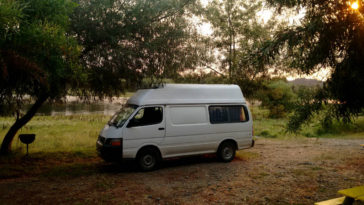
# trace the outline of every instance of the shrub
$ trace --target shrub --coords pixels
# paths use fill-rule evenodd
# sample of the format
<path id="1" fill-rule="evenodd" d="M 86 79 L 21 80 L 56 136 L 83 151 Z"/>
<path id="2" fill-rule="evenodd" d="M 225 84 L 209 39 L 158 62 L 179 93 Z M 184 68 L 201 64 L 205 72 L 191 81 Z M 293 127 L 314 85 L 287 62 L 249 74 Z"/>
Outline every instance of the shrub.
<path id="1" fill-rule="evenodd" d="M 282 80 L 276 80 L 268 83 L 263 90 L 260 91 L 258 95 L 258 99 L 261 100 L 262 104 L 261 105 L 269 109 L 269 117 L 274 118 L 281 118 L 286 116 L 286 114 L 292 110 L 296 96 L 292 89 L 292 87 L 286 82 Z"/>

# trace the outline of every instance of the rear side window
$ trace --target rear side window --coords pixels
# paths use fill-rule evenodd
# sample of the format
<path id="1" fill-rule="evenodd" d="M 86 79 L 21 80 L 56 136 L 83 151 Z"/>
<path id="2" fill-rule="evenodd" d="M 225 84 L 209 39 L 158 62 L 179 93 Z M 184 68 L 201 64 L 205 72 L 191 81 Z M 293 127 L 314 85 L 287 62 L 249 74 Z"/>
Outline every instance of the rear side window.
<path id="1" fill-rule="evenodd" d="M 249 120 L 247 109 L 245 106 L 239 105 L 237 106 L 209 106 L 209 111 L 210 121 L 212 124 L 223 123 L 230 123 L 245 122 Z"/>

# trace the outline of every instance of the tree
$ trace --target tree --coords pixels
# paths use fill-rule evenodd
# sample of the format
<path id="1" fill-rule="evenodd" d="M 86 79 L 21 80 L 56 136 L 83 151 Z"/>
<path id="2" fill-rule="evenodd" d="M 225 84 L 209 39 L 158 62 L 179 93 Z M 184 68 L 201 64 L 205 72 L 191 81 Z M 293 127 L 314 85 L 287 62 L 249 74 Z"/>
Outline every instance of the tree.
<path id="1" fill-rule="evenodd" d="M 274 29 L 279 25 L 275 19 L 273 18 L 264 24 L 257 14 L 261 9 L 262 11 L 264 1 L 246 1 L 240 0 L 236 1 L 230 0 L 224 0 L 222 1 L 214 0 L 207 5 L 204 16 L 207 22 L 212 24 L 214 37 L 213 42 L 222 57 L 219 61 L 221 62 L 221 70 L 226 71 L 230 83 L 236 83 L 240 85 L 246 96 L 251 97 L 256 89 L 261 88 L 261 80 L 255 79 L 258 77 L 265 77 L 267 73 L 268 67 L 260 65 L 260 60 L 251 54 L 254 53 L 260 48 L 262 43 L 272 38 Z"/>
<path id="2" fill-rule="evenodd" d="M 228 79 L 223 76 L 217 74 L 212 72 L 208 73 L 202 71 L 199 73 L 191 73 L 183 75 L 181 75 L 177 78 L 174 81 L 177 83 L 186 83 L 205 84 L 225 84 L 229 83 Z"/>
<path id="3" fill-rule="evenodd" d="M 3 113 L 11 107 L 16 113 L 16 121 L 5 136 L 1 148 L 1 154 L 9 153 L 11 142 L 19 129 L 27 123 L 46 100 L 50 101 L 60 99 L 70 93 L 83 97 L 97 96 L 101 97 L 114 96 L 119 94 L 129 87 L 141 84 L 143 78 L 148 77 L 154 82 L 164 77 L 174 77 L 178 71 L 195 68 L 200 56 L 200 50 L 195 46 L 200 42 L 195 30 L 189 27 L 187 8 L 194 2 L 190 0 L 124 0 L 79 0 L 77 4 L 68 0 L 5 0 L 0 2 L 1 44 L 0 63 L 1 67 L 0 78 L 0 108 Z M 20 112 L 23 102 L 28 99 L 28 95 L 35 103 L 24 116 Z"/>
<path id="4" fill-rule="evenodd" d="M 201 55 L 196 45 L 199 39 L 195 30 L 187 19 L 189 15 L 188 9 L 194 5 L 194 0 L 127 0 L 123 1 L 115 0 L 78 0 L 79 5 L 72 16 L 72 29 L 77 37 L 78 41 L 84 48 L 81 54 L 83 65 L 88 68 L 91 84 L 98 95 L 117 95 L 127 87 L 133 87 L 142 84 L 142 78 L 149 78 L 152 83 L 164 78 L 174 78 L 178 72 L 187 69 L 193 69 L 197 64 Z"/>
<path id="5" fill-rule="evenodd" d="M 270 0 L 270 3 L 276 7 L 278 11 L 284 8 L 305 9 L 305 15 L 300 25 L 286 28 L 277 33 L 274 40 L 266 42 L 263 47 L 257 55 L 260 55 L 262 63 L 270 63 L 279 58 L 289 58 L 290 62 L 289 67 L 307 75 L 325 68 L 331 68 L 331 74 L 323 88 L 317 91 L 312 100 L 306 100 L 298 109 L 292 120 L 291 130 L 296 130 L 300 129 L 302 123 L 311 119 L 314 113 L 322 112 L 324 107 L 330 108 L 325 111 L 326 119 L 331 119 L 335 118 L 346 122 L 350 122 L 352 118 L 356 116 L 363 111 L 364 103 L 364 93 L 359 90 L 364 84 L 364 71 L 363 67 L 364 63 L 364 40 L 363 36 L 364 32 L 364 18 L 363 20 L 364 7 L 362 7 L 363 1 L 359 1 L 359 9 L 357 10 L 351 8 L 348 1 L 340 0 L 330 0 L 316 1 L 312 0 L 300 1 L 293 0 L 289 1 L 275 0 Z"/>
<path id="6" fill-rule="evenodd" d="M 269 117 L 274 118 L 278 118 L 285 117 L 287 113 L 291 111 L 293 106 L 295 102 L 295 94 L 292 89 L 290 85 L 285 81 L 280 79 L 276 79 L 269 81 L 265 87 L 265 88 L 258 91 L 258 99 L 262 102 L 262 106 L 267 107 L 269 110 Z"/>
<path id="7" fill-rule="evenodd" d="M 9 152 L 12 140 L 19 129 L 27 123 L 34 115 L 43 102 L 60 98 L 66 94 L 68 90 L 74 88 L 76 84 L 82 82 L 79 77 L 83 70 L 77 65 L 80 50 L 75 40 L 66 34 L 69 23 L 68 15 L 76 5 L 69 0 L 61 0 L 57 1 L 47 0 L 1 0 L 0 5 L 0 106 L 2 112 L 11 110 L 17 113 L 15 122 L 8 131 L 1 145 L 0 154 L 6 154 Z M 29 98 L 34 100 L 34 103 L 28 111 L 23 115 L 19 112 L 24 101 Z"/>

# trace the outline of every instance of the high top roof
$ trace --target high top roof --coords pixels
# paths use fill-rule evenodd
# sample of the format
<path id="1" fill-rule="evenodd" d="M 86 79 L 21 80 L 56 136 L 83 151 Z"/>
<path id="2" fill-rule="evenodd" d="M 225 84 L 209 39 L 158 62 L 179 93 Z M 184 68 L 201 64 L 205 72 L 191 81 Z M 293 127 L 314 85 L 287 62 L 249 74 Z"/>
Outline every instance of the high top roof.
<path id="1" fill-rule="evenodd" d="M 152 89 L 142 89 L 137 91 L 127 102 L 128 104 L 143 105 L 170 104 L 206 104 L 204 103 L 213 104 L 222 104 L 226 103 L 237 104 L 245 103 L 245 100 L 239 86 L 235 85 L 215 84 L 166 84 L 158 88 Z"/>

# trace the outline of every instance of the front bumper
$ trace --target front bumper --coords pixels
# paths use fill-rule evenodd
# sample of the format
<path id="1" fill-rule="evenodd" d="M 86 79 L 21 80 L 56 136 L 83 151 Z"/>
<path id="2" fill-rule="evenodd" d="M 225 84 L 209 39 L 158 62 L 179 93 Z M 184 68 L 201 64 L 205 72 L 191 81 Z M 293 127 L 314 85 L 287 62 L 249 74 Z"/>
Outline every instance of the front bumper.
<path id="1" fill-rule="evenodd" d="M 114 161 L 122 161 L 123 157 L 123 143 L 122 138 L 118 139 L 120 140 L 120 145 L 118 146 L 112 145 L 108 143 L 108 140 L 110 139 L 106 139 L 103 137 L 99 136 L 99 137 L 96 143 L 96 148 L 99 156 L 104 159 L 104 160 L 109 162 Z"/>

